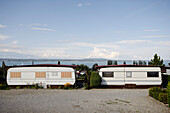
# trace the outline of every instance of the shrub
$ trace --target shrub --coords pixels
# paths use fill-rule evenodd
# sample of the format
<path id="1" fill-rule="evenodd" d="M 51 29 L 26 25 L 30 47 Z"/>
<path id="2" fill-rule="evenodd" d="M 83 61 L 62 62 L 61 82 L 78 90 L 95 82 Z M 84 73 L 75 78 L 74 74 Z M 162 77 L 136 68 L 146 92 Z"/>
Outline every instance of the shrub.
<path id="1" fill-rule="evenodd" d="M 83 83 L 84 89 L 89 89 L 90 88 L 88 83 L 83 82 L 85 83 Z"/>
<path id="2" fill-rule="evenodd" d="M 64 85 L 63 89 L 71 89 L 72 88 L 71 85 L 73 84 L 67 83 L 65 84 Z"/>
<path id="3" fill-rule="evenodd" d="M 100 75 L 96 72 L 92 72 L 90 78 L 90 87 L 94 87 L 92 88 L 96 87 L 99 87 L 101 83 L 101 79 Z"/>
<path id="4" fill-rule="evenodd" d="M 163 92 L 162 91 L 161 88 L 157 87 L 153 87 L 149 89 L 149 95 L 157 100 L 158 100 L 159 93 Z"/>
<path id="5" fill-rule="evenodd" d="M 167 98 L 168 100 L 168 104 L 170 108 L 170 83 L 169 81 L 167 88 L 168 92 L 167 90 L 168 94 Z"/>
<path id="6" fill-rule="evenodd" d="M 149 96 L 153 97 L 153 88 L 150 88 L 149 91 Z"/>
<path id="7" fill-rule="evenodd" d="M 62 86 L 59 86 L 58 89 L 62 89 Z"/>
<path id="8" fill-rule="evenodd" d="M 158 99 L 159 101 L 164 103 L 167 104 L 167 93 L 159 93 Z"/>
<path id="9" fill-rule="evenodd" d="M 170 82 L 170 75 L 168 75 L 167 78 L 168 82 Z"/>
<path id="10" fill-rule="evenodd" d="M 159 93 L 163 92 L 162 91 L 161 88 L 157 87 L 153 87 L 153 99 L 154 97 L 157 101 L 158 99 Z"/>
<path id="11" fill-rule="evenodd" d="M 7 85 L 3 84 L 0 84 L 0 90 L 9 90 L 10 89 Z"/>
<path id="12" fill-rule="evenodd" d="M 21 89 L 21 87 L 19 86 L 17 86 L 16 89 Z"/>

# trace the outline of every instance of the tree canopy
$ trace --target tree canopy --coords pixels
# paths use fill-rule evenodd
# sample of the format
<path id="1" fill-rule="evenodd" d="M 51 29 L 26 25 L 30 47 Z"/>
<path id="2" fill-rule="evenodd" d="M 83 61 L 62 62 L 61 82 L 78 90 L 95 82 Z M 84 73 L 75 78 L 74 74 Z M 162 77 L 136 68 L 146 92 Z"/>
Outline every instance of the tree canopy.
<path id="1" fill-rule="evenodd" d="M 148 64 L 153 65 L 162 66 L 163 64 L 163 59 L 159 58 L 161 57 L 159 56 L 156 54 L 155 54 L 153 59 L 150 60 L 152 61 Z"/>

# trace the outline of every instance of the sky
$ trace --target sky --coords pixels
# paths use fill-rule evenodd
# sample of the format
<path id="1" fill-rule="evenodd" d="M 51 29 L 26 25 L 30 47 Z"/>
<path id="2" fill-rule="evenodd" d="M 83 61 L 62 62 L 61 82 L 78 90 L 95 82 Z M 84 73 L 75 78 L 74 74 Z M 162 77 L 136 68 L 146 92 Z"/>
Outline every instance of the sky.
<path id="1" fill-rule="evenodd" d="M 170 0 L 0 0 L 0 58 L 16 58 L 31 59 L 29 58 L 38 59 L 71 59 L 94 58 L 104 58 L 118 60 L 150 60 L 156 53 L 162 58 L 166 60 L 170 60 Z"/>

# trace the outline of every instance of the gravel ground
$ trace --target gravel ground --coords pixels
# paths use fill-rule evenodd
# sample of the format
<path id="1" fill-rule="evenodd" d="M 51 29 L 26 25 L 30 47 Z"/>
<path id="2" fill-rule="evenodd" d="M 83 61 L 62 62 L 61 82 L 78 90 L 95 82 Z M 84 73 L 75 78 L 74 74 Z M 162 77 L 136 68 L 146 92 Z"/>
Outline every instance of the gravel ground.
<path id="1" fill-rule="evenodd" d="M 11 90 L 0 90 L 0 113 L 48 113 L 46 112 L 53 113 L 107 113 L 112 113 L 110 112 L 117 113 L 170 113 L 170 109 L 162 103 L 159 102 L 148 96 L 148 89 L 104 89 L 82 90 L 67 90 L 45 89 L 41 89 L 37 90 L 31 89 L 21 89 L 17 90 L 13 89 Z"/>

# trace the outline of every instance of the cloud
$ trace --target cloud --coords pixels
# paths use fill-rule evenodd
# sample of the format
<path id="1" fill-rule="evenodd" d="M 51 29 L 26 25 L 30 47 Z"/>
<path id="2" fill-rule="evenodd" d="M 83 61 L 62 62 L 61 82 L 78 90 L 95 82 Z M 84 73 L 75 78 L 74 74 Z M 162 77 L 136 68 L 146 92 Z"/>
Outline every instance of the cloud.
<path id="1" fill-rule="evenodd" d="M 118 31 L 113 31 L 118 34 L 126 32 L 124 31 L 116 30 Z"/>
<path id="2" fill-rule="evenodd" d="M 18 41 L 13 41 L 12 44 L 14 44 L 14 45 L 18 43 Z"/>
<path id="3" fill-rule="evenodd" d="M 53 29 L 46 28 L 42 28 L 32 27 L 34 28 L 29 28 L 33 30 L 37 30 L 48 31 L 56 31 Z"/>
<path id="4" fill-rule="evenodd" d="M 89 58 L 102 58 L 113 59 L 119 56 L 119 52 L 115 52 L 108 49 L 94 47 L 94 49 L 88 57 Z"/>
<path id="5" fill-rule="evenodd" d="M 166 35 L 160 35 L 158 36 L 142 36 L 139 38 L 156 38 L 165 37 L 169 37 Z"/>
<path id="6" fill-rule="evenodd" d="M 0 40 L 4 40 L 8 38 L 9 38 L 9 36 L 3 35 L 0 34 Z"/>
<path id="7" fill-rule="evenodd" d="M 80 3 L 76 5 L 79 7 L 82 7 L 82 3 Z"/>
<path id="8" fill-rule="evenodd" d="M 19 26 L 23 26 L 23 24 L 19 24 Z"/>
<path id="9" fill-rule="evenodd" d="M 121 40 L 123 41 L 119 41 L 115 43 L 122 44 L 140 44 L 143 43 L 141 44 L 145 43 L 149 43 L 153 41 L 150 40 Z"/>
<path id="10" fill-rule="evenodd" d="M 71 56 L 66 53 L 65 52 L 65 48 L 35 48 L 30 50 L 27 52 L 27 53 L 32 55 L 38 58 L 68 58 Z"/>
<path id="11" fill-rule="evenodd" d="M 31 24 L 27 26 L 32 26 L 30 27 L 35 26 L 45 26 L 45 27 L 49 25 L 47 24 Z"/>
<path id="12" fill-rule="evenodd" d="M 115 45 L 112 43 L 100 43 L 96 44 L 96 43 L 82 42 L 71 42 L 73 43 L 69 43 L 74 46 L 88 47 L 93 47 L 91 48 L 98 47 L 107 48 L 111 48 L 114 49 L 112 48 L 117 49 L 120 47 L 116 45 Z"/>
<path id="13" fill-rule="evenodd" d="M 0 24 L 0 28 L 3 28 L 8 26 Z"/>
<path id="14" fill-rule="evenodd" d="M 72 42 L 76 40 L 73 39 L 70 39 L 66 40 L 56 40 L 59 42 Z"/>
<path id="15" fill-rule="evenodd" d="M 92 4 L 88 2 L 86 2 L 86 3 L 84 4 L 88 6 Z"/>
<path id="16" fill-rule="evenodd" d="M 161 31 L 157 29 L 145 29 L 147 30 L 143 30 L 146 31 Z"/>
<path id="17" fill-rule="evenodd" d="M 10 43 L 6 44 L 2 43 L 4 44 L 0 44 L 0 48 L 3 49 L 19 49 L 24 47 L 17 45 L 18 43 L 18 41 L 13 41 Z"/>

